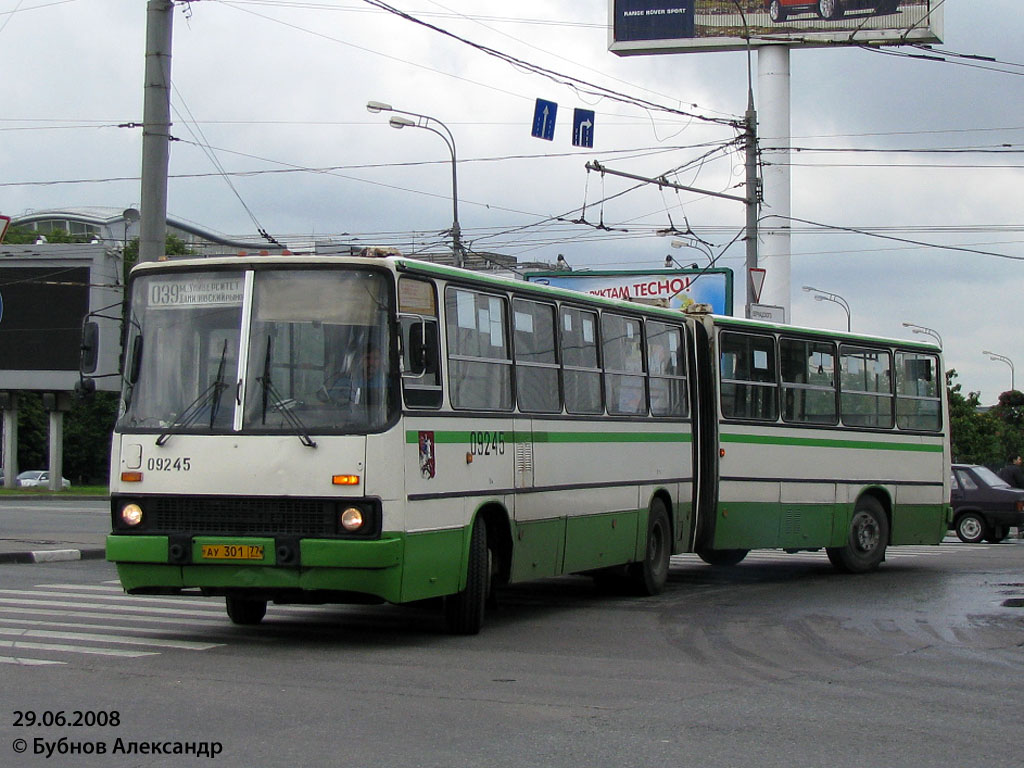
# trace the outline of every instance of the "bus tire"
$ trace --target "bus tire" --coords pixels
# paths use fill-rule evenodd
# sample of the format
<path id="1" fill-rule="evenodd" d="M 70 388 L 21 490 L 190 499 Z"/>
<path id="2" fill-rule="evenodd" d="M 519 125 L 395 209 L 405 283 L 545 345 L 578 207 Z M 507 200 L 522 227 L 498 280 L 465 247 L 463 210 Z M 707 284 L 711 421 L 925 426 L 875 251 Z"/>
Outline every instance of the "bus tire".
<path id="1" fill-rule="evenodd" d="M 750 551 L 746 549 L 724 549 L 720 550 L 706 549 L 699 549 L 697 552 L 698 556 L 706 563 L 712 566 L 721 567 L 731 567 L 740 563 Z"/>
<path id="2" fill-rule="evenodd" d="M 471 535 L 467 569 L 466 589 L 444 598 L 444 611 L 446 627 L 451 634 L 472 635 L 478 634 L 483 623 L 490 576 L 489 555 L 486 523 L 478 518 L 474 524 Z"/>
<path id="3" fill-rule="evenodd" d="M 889 535 L 888 519 L 880 502 L 873 497 L 864 496 L 856 504 L 847 537 L 847 542 L 844 546 L 825 548 L 830 561 L 837 570 L 847 573 L 865 573 L 876 569 L 884 559 Z"/>
<path id="4" fill-rule="evenodd" d="M 648 521 L 644 560 L 630 565 L 628 569 L 629 582 L 634 591 L 641 595 L 650 596 L 657 595 L 662 591 L 667 580 L 672 544 L 671 524 L 663 502 L 656 498 L 651 505 Z"/>
<path id="5" fill-rule="evenodd" d="M 232 623 L 239 625 L 259 625 L 265 616 L 267 608 L 267 601 L 258 599 L 229 595 L 225 597 L 227 614 Z"/>

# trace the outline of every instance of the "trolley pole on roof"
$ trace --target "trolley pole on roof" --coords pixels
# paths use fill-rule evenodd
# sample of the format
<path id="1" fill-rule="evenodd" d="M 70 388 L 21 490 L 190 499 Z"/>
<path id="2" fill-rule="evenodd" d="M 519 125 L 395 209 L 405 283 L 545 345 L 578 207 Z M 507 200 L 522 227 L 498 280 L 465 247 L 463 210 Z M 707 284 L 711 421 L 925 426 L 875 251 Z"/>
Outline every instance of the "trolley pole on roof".
<path id="1" fill-rule="evenodd" d="M 154 261 L 163 258 L 165 254 L 170 125 L 170 85 L 173 0 L 147 0 L 147 38 L 146 42 L 143 127 L 143 150 L 141 176 L 141 205 L 139 262 Z"/>

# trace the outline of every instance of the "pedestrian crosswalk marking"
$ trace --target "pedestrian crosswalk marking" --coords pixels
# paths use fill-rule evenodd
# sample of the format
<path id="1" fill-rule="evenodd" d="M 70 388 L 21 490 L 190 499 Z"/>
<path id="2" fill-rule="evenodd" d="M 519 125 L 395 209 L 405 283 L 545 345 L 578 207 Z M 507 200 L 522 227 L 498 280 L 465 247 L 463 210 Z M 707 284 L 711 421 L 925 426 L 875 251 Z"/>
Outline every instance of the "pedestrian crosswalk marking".
<path id="1" fill-rule="evenodd" d="M 202 643 L 193 641 L 135 637 L 131 636 L 80 632 L 68 632 L 52 630 L 8 628 L 0 627 L 0 636 L 13 636 L 55 640 L 75 640 L 93 642 L 102 642 L 125 645 L 136 645 L 158 647 L 173 648 L 185 650 L 207 650 L 224 645 L 220 643 Z"/>
<path id="2" fill-rule="evenodd" d="M 23 650 L 57 651 L 61 652 L 124 657 L 137 657 L 157 655 L 155 651 L 133 651 L 118 649 L 51 643 L 42 643 L 31 641 L 16 641 L 0 640 L 0 648 Z"/>
<path id="3" fill-rule="evenodd" d="M 3 656 L 0 656 L 0 663 L 11 664 L 25 666 L 38 666 L 61 665 L 65 665 L 67 662 L 53 660 Z"/>
<path id="4" fill-rule="evenodd" d="M 50 608 L 32 608 L 0 605 L 0 614 L 46 616 L 54 616 L 54 611 Z M 60 612 L 60 616 L 78 619 L 110 619 L 110 613 L 64 610 Z M 189 619 L 189 625 L 224 625 L 224 613 L 218 613 L 216 618 L 207 618 L 195 617 Z M 169 624 L 180 627 L 182 623 L 181 618 L 146 615 L 145 621 L 150 624 Z"/>

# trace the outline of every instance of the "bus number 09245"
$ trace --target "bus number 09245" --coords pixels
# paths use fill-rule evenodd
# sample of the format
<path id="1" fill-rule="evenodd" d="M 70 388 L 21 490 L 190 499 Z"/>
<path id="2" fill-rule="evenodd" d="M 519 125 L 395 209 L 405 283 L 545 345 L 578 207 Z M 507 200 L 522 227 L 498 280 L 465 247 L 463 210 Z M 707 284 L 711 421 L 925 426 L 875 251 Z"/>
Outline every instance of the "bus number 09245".
<path id="1" fill-rule="evenodd" d="M 191 468 L 191 457 L 179 457 L 177 458 L 149 458 L 147 461 L 147 471 L 180 472 L 188 472 Z"/>
<path id="2" fill-rule="evenodd" d="M 504 455 L 505 451 L 505 435 L 503 431 L 492 432 L 488 431 L 471 431 L 469 440 L 470 444 L 470 453 L 473 455 L 488 456 L 493 455 Z"/>

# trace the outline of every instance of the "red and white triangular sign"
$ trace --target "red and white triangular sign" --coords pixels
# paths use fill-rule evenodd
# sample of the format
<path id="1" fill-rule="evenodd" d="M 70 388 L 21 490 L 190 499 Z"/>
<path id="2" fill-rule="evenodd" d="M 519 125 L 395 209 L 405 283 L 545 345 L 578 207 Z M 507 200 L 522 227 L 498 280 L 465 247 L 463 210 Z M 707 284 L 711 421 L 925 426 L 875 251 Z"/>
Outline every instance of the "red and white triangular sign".
<path id="1" fill-rule="evenodd" d="M 750 281 L 753 291 L 753 303 L 759 303 L 767 271 L 763 268 L 749 268 Z"/>

